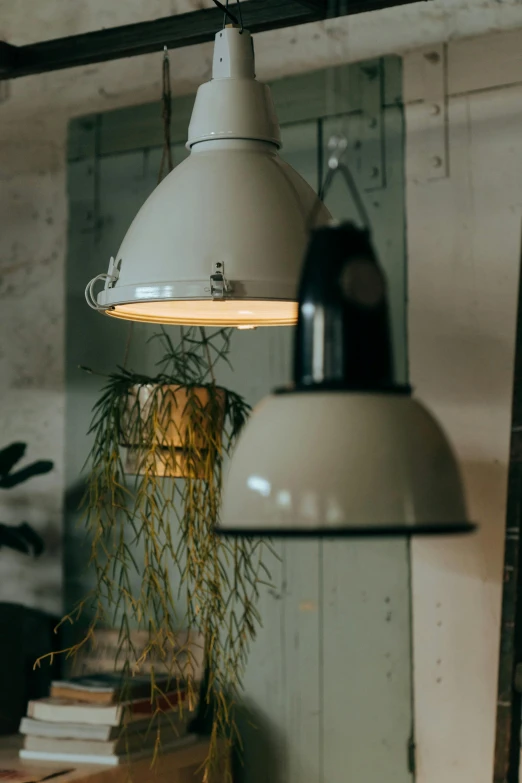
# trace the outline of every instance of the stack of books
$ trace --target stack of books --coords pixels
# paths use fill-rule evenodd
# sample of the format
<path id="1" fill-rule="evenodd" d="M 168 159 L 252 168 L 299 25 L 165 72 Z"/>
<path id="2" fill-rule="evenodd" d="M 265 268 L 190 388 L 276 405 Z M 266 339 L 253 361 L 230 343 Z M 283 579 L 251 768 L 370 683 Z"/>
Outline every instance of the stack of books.
<path id="1" fill-rule="evenodd" d="M 29 702 L 27 716 L 22 719 L 20 731 L 24 736 L 24 745 L 19 754 L 24 759 L 111 765 L 152 755 L 159 741 L 161 749 L 170 749 L 189 742 L 193 739 L 187 731 L 197 705 L 189 701 L 187 689 L 180 685 L 174 686 L 167 681 L 156 680 L 156 684 L 163 693 L 151 700 L 151 677 L 134 677 L 123 684 L 121 674 L 104 673 L 97 675 L 89 675 L 53 683 L 50 697 Z"/>

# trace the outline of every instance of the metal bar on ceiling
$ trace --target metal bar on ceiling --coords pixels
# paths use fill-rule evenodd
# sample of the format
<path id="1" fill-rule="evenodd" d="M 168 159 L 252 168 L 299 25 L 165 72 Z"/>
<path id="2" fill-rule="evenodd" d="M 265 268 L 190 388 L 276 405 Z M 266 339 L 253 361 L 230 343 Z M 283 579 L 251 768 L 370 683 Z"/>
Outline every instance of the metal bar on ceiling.
<path id="1" fill-rule="evenodd" d="M 324 4 L 323 0 L 295 0 L 300 4 L 305 6 L 314 11 L 322 11 Z"/>
<path id="2" fill-rule="evenodd" d="M 216 32 L 222 26 L 223 12 L 214 7 L 145 22 L 133 24 L 20 46 L 15 46 L 10 43 L 0 42 L 0 80 L 10 79 L 67 68 L 124 58 L 160 51 L 166 46 L 170 49 L 192 46 L 213 40 Z M 242 6 L 245 25 L 252 33 L 257 33 L 345 15 L 354 14 L 415 2 L 417 0 L 246 0 Z M 236 3 L 230 5 L 230 10 L 236 14 Z"/>

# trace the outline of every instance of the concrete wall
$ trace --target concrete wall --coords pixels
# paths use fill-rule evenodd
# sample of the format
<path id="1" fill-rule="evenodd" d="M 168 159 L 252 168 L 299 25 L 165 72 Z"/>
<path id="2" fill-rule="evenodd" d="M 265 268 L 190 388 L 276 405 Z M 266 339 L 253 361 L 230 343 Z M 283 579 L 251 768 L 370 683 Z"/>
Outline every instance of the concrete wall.
<path id="1" fill-rule="evenodd" d="M 419 542 L 414 545 L 414 593 L 416 720 L 420 783 L 485 783 L 491 779 L 506 469 L 519 229 L 522 200 L 520 121 L 521 89 L 514 84 L 501 88 L 521 58 L 505 59 L 502 36 L 494 46 L 453 44 L 453 62 L 460 62 L 454 97 L 450 97 L 450 178 L 436 182 L 418 182 L 410 166 L 408 192 L 411 376 L 419 394 L 438 413 L 462 457 L 472 513 L 483 525 L 483 532 L 471 542 Z M 69 117 L 153 100 L 159 95 L 160 55 L 23 79 L 2 87 L 0 94 L 0 212 L 3 218 L 0 239 L 0 416 L 2 441 L 28 438 L 32 456 L 55 459 L 56 471 L 19 491 L 2 515 L 8 521 L 24 518 L 42 528 L 50 545 L 49 555 L 36 567 L 10 552 L 0 552 L 0 598 L 61 610 L 59 546 L 63 485 L 63 278 L 67 213 L 65 181 L 65 142 Z M 435 1 L 331 23 L 261 35 L 257 44 L 259 76 L 267 78 L 475 34 L 522 25 L 522 6 L 517 2 Z M 191 5 L 160 0 L 110 5 L 100 0 L 74 5 L 64 0 L 35 4 L 32 0 L 0 1 L 0 36 L 15 44 L 164 15 Z M 205 46 L 172 54 L 175 92 L 188 93 L 209 74 L 211 47 Z M 410 160 L 417 154 L 422 133 L 407 140 Z M 496 89 L 481 94 L 480 89 L 491 86 L 491 73 L 497 74 Z M 514 41 L 520 50 L 520 38 L 506 33 L 505 40 Z"/>
<path id="2" fill-rule="evenodd" d="M 467 540 L 412 541 L 415 711 L 420 783 L 489 783 L 492 779 L 507 478 L 516 311 L 520 265 L 520 243 L 522 208 L 522 64 L 519 57 L 522 35 L 521 31 L 451 44 L 447 47 L 448 175 L 429 180 L 435 117 L 429 106 L 433 98 L 424 68 L 426 50 L 405 57 L 405 90 L 407 129 L 407 179 L 410 377 L 419 397 L 428 403 L 450 435 L 461 460 L 472 518 L 480 524 L 479 533 Z"/>

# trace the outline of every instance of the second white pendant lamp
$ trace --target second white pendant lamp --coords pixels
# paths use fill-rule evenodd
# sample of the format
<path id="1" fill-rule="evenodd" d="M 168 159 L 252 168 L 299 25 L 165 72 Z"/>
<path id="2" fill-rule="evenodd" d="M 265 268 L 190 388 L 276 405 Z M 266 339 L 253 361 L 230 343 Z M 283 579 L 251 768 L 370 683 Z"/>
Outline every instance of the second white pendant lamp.
<path id="1" fill-rule="evenodd" d="M 257 406 L 242 432 L 230 460 L 224 486 L 218 533 L 237 536 L 352 536 L 356 537 L 468 533 L 476 527 L 469 521 L 458 464 L 445 434 L 429 411 L 411 396 L 411 388 L 396 383 L 394 378 L 386 281 L 373 249 L 369 232 L 349 223 L 314 230 L 303 268 L 294 354 L 294 385 L 276 391 Z"/>
<path id="2" fill-rule="evenodd" d="M 249 31 L 230 26 L 216 34 L 212 80 L 199 87 L 190 123 L 187 146 L 192 154 L 163 180 L 139 210 L 107 272 L 90 281 L 85 294 L 92 307 L 114 317 L 136 321 L 174 324 L 248 327 L 293 324 L 297 319 L 297 298 L 300 270 L 310 228 L 327 223 L 330 214 L 304 179 L 277 155 L 282 140 L 269 88 L 255 79 L 253 41 Z M 104 287 L 96 294 L 95 285 L 104 280 Z"/>

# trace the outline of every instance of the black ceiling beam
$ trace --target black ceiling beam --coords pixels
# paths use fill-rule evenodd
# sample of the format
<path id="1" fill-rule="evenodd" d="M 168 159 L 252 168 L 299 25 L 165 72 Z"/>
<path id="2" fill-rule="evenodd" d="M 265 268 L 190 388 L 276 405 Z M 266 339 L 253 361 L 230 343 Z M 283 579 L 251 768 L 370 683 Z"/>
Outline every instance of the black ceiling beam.
<path id="1" fill-rule="evenodd" d="M 321 11 L 324 4 L 322 0 L 295 0 L 300 4 L 309 8 L 314 11 Z"/>
<path id="2" fill-rule="evenodd" d="M 213 40 L 216 32 L 223 25 L 223 12 L 216 7 L 163 18 L 156 20 L 117 27 L 18 47 L 0 41 L 0 79 L 12 79 L 28 75 L 129 57 L 161 51 L 165 45 L 170 49 L 191 46 Z M 381 9 L 387 7 L 411 3 L 417 0 L 248 0 L 241 5 L 245 27 L 253 33 L 302 24 L 323 19 Z M 237 4 L 230 4 L 230 11 L 237 16 Z"/>

